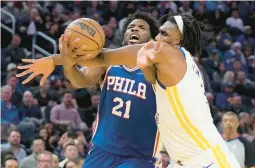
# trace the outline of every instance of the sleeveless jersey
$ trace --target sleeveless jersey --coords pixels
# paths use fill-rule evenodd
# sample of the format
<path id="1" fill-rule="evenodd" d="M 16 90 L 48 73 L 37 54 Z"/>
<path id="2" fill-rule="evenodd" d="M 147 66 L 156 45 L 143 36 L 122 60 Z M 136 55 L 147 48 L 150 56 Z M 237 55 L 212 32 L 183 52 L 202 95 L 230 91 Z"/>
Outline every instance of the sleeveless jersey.
<path id="1" fill-rule="evenodd" d="M 170 87 L 164 87 L 158 80 L 155 87 L 157 100 L 157 110 L 159 114 L 159 120 L 158 125 L 162 140 L 166 149 L 169 153 L 172 160 L 179 161 L 186 161 L 202 153 L 206 150 L 210 148 L 212 149 L 214 155 L 221 164 L 224 161 L 225 155 L 227 150 L 223 140 L 213 123 L 208 102 L 204 93 L 205 93 L 203 80 L 200 72 L 190 53 L 183 48 L 180 48 L 186 59 L 187 70 L 182 80 L 174 86 Z M 223 145 L 224 147 L 224 152 L 221 151 Z M 219 161 L 223 158 L 222 162 Z"/>
<path id="2" fill-rule="evenodd" d="M 92 141 L 94 145 L 108 152 L 120 155 L 127 156 L 150 157 L 154 156 L 154 145 L 157 146 L 158 133 L 157 132 L 157 126 L 155 121 L 156 107 L 156 102 L 155 93 L 152 85 L 147 82 L 141 70 L 137 68 L 129 69 L 124 66 L 112 66 L 107 70 L 102 89 L 95 133 Z"/>

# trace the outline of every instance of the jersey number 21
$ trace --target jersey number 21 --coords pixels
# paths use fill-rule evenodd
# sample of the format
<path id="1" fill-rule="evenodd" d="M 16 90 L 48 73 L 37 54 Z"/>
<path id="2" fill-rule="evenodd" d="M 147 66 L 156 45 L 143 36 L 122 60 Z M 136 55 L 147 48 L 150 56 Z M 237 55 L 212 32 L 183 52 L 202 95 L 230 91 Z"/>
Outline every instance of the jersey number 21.
<path id="1" fill-rule="evenodd" d="M 124 104 L 124 102 L 121 98 L 117 97 L 113 99 L 113 102 L 118 103 L 117 105 L 112 108 L 112 114 L 116 115 L 117 116 L 122 117 L 122 114 L 123 112 L 118 109 L 121 109 L 124 105 L 125 107 L 125 111 L 124 112 L 123 118 L 128 119 L 129 119 L 130 115 L 129 116 L 130 110 L 131 102 L 130 100 L 125 102 L 125 106 Z"/>

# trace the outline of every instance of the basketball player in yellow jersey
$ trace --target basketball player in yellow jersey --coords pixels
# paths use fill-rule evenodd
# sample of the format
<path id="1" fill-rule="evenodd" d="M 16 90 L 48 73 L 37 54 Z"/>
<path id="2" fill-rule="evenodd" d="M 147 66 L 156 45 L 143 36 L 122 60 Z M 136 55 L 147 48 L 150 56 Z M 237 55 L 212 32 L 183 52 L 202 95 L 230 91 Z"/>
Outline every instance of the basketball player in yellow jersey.
<path id="1" fill-rule="evenodd" d="M 192 55 L 199 56 L 203 49 L 203 41 L 199 22 L 195 20 L 192 16 L 176 14 L 174 15 L 166 15 L 160 20 L 164 23 L 160 28 L 159 33 L 156 38 L 157 43 L 150 42 L 145 45 L 139 50 L 137 58 L 137 63 L 144 73 L 145 77 L 156 80 L 155 85 L 157 104 L 157 108 L 159 115 L 159 120 L 158 125 L 163 141 L 165 147 L 171 158 L 175 163 L 171 162 L 169 168 L 176 168 L 180 167 L 191 168 L 239 168 L 240 166 L 232 153 L 230 153 L 222 138 L 215 127 L 210 113 L 210 109 L 206 98 L 204 94 L 205 90 L 202 75 L 192 57 Z"/>

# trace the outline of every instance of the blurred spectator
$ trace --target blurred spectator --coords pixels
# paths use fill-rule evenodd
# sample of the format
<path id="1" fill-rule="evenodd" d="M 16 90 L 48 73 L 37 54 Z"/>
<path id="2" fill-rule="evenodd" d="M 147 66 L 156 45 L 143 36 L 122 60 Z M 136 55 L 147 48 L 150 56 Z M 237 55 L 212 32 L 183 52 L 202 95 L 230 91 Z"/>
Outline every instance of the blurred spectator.
<path id="1" fill-rule="evenodd" d="M 70 160 L 74 159 L 78 159 L 78 151 L 75 145 L 73 144 L 67 144 L 64 149 L 64 153 L 65 159 L 59 163 L 59 166 L 62 168 L 64 167 L 65 163 L 69 161 Z"/>
<path id="2" fill-rule="evenodd" d="M 236 83 L 235 90 L 238 94 L 249 96 L 254 98 L 255 96 L 255 83 L 248 79 L 246 76 L 245 72 L 241 71 L 240 71 L 238 72 L 237 73 L 237 77 L 235 83 Z"/>
<path id="3" fill-rule="evenodd" d="M 12 90 L 12 95 L 11 100 L 12 104 L 13 104 L 17 107 L 19 107 L 21 103 L 21 101 L 20 101 L 22 98 L 22 93 L 20 89 L 18 88 L 17 87 L 19 81 L 19 77 L 18 79 L 15 74 L 10 74 L 12 73 L 8 74 L 7 79 L 7 80 L 6 84 L 10 86 L 11 86 Z"/>
<path id="4" fill-rule="evenodd" d="M 5 155 L 7 156 L 4 156 L 1 162 L 1 164 L 2 168 L 18 168 L 18 161 L 14 156 L 10 155 Z"/>
<path id="5" fill-rule="evenodd" d="M 64 164 L 63 168 L 78 168 L 78 164 L 76 162 L 78 161 L 74 160 L 70 160 L 68 161 Z"/>
<path id="6" fill-rule="evenodd" d="M 252 103 L 252 108 L 251 108 L 250 113 L 252 114 L 253 113 L 255 114 L 255 99 L 252 99 L 251 102 Z M 255 127 L 254 128 L 255 128 Z M 255 129 L 254 130 L 255 130 Z"/>
<path id="7" fill-rule="evenodd" d="M 20 163 L 20 164 L 19 168 L 33 168 L 37 167 L 37 163 L 36 158 L 38 154 L 44 152 L 45 150 L 45 145 L 43 139 L 40 137 L 35 137 L 33 141 L 32 142 L 31 148 L 32 150 L 32 154 L 23 159 Z"/>
<path id="8" fill-rule="evenodd" d="M 241 43 L 241 45 L 255 46 L 255 38 L 251 36 L 252 34 L 252 30 L 250 26 L 248 25 L 246 26 L 244 26 L 243 30 L 243 34 L 239 36 L 238 37 L 236 40 L 236 41 Z"/>
<path id="9" fill-rule="evenodd" d="M 29 91 L 25 91 L 23 95 L 23 102 L 20 109 L 20 114 L 22 115 L 21 119 L 26 118 L 29 120 L 30 120 L 36 124 L 39 125 L 41 124 L 42 115 L 40 109 L 40 108 L 36 103 L 31 92 Z"/>
<path id="10" fill-rule="evenodd" d="M 58 164 L 59 166 L 59 159 L 57 155 L 53 154 L 53 168 L 59 168 Z"/>
<path id="11" fill-rule="evenodd" d="M 254 148 L 250 142 L 249 142 L 244 138 L 238 134 L 237 129 L 239 124 L 238 117 L 235 113 L 230 112 L 226 112 L 222 117 L 223 137 L 224 138 L 229 149 L 234 155 L 242 168 L 249 167 L 254 167 L 255 165 L 255 159 L 254 161 L 255 152 Z"/>
<path id="12" fill-rule="evenodd" d="M 216 50 L 212 50 L 211 54 L 209 54 L 209 58 L 204 60 L 203 63 L 204 68 L 205 66 L 205 70 L 211 79 L 212 79 L 213 74 L 217 71 L 217 67 L 219 66 L 219 59 L 217 53 L 217 51 Z"/>
<path id="13" fill-rule="evenodd" d="M 92 126 L 92 122 L 94 121 L 98 108 L 100 97 L 100 92 L 93 92 L 95 93 L 91 93 L 91 103 L 92 103 L 91 107 L 83 109 L 79 109 L 80 114 L 83 121 L 85 121 L 85 123 L 89 126 L 87 127 L 91 127 Z"/>
<path id="14" fill-rule="evenodd" d="M 241 47 L 242 47 L 240 43 L 238 42 L 236 42 L 232 44 L 231 49 L 226 52 L 224 56 L 224 62 L 226 66 L 226 69 L 229 70 L 233 70 L 233 62 L 236 60 L 240 60 L 242 64 L 245 64 L 246 63 L 243 53 L 241 51 Z"/>
<path id="15" fill-rule="evenodd" d="M 229 49 L 230 49 L 230 47 L 232 43 L 233 40 L 231 35 L 228 33 L 226 28 L 223 28 L 218 35 L 217 37 L 216 35 L 217 47 L 217 48 L 223 52 L 224 52 Z"/>
<path id="16" fill-rule="evenodd" d="M 237 114 L 238 116 L 241 112 L 245 111 L 243 106 L 242 104 L 242 100 L 241 96 L 237 95 L 235 95 L 234 97 L 233 95 L 231 102 L 230 100 L 230 104 L 231 104 L 229 109 L 228 110 L 233 112 Z"/>
<path id="17" fill-rule="evenodd" d="M 74 128 L 86 129 L 86 124 L 82 122 L 79 112 L 75 109 L 72 100 L 73 102 L 73 96 L 71 91 L 66 91 L 63 96 L 62 101 L 63 102 L 59 105 L 57 105 L 51 109 L 51 121 L 57 124 L 68 126 L 70 125 Z"/>
<path id="18" fill-rule="evenodd" d="M 230 108 L 230 103 L 234 94 L 234 87 L 233 83 L 229 82 L 228 82 L 224 84 L 223 89 L 224 92 L 218 94 L 218 96 L 216 98 L 216 107 L 220 109 L 220 110 L 224 110 Z"/>
<path id="19" fill-rule="evenodd" d="M 204 6 L 199 6 L 199 9 L 198 10 L 193 12 L 193 16 L 199 21 L 202 22 L 208 18 L 208 14 L 206 13 L 205 8 Z"/>
<path id="20" fill-rule="evenodd" d="M 5 52 L 4 55 L 4 62 L 6 65 L 12 62 L 15 63 L 21 63 L 21 59 L 27 58 L 26 57 L 26 55 L 23 48 L 20 47 L 21 41 L 21 40 L 20 36 L 16 34 L 12 38 L 11 44 L 7 46 L 7 47 L 4 52 Z"/>
<path id="21" fill-rule="evenodd" d="M 150 12 L 152 16 L 156 19 L 159 19 L 160 17 L 160 13 L 159 9 L 155 8 L 152 8 Z"/>
<path id="22" fill-rule="evenodd" d="M 250 121 L 250 117 L 249 119 L 250 115 L 246 112 L 243 112 L 239 114 L 239 120 L 240 118 L 239 123 L 239 128 L 238 132 L 241 134 L 248 134 L 250 127 L 249 128 Z"/>
<path id="23" fill-rule="evenodd" d="M 4 10 L 12 14 L 12 16 L 13 14 L 15 18 L 19 18 L 19 13 L 20 13 L 18 9 L 13 5 L 15 5 L 15 1 L 11 1 L 7 2 L 6 6 L 3 7 Z M 9 16 L 3 13 L 1 16 L 1 20 L 3 20 L 5 24 L 11 24 L 12 21 L 10 17 L 7 17 Z"/>
<path id="24" fill-rule="evenodd" d="M 235 74 L 231 71 L 227 71 L 224 76 L 223 79 L 222 84 L 225 84 L 229 82 L 232 83 L 236 82 L 235 81 Z"/>
<path id="25" fill-rule="evenodd" d="M 39 107 L 40 106 L 47 106 L 49 102 L 55 100 L 55 99 L 52 93 L 50 93 L 51 89 L 50 91 L 50 83 L 48 79 L 47 79 L 43 85 L 38 89 L 33 93 L 35 94 L 33 94 L 35 99 L 37 99 Z"/>
<path id="26" fill-rule="evenodd" d="M 222 80 L 223 81 L 224 76 L 226 72 L 225 65 L 224 63 L 220 63 L 217 68 L 217 71 L 213 73 L 213 81 L 216 85 L 217 82 L 218 85 L 221 84 Z"/>
<path id="27" fill-rule="evenodd" d="M 218 113 L 218 111 L 215 105 L 214 104 L 214 98 L 213 94 L 212 94 L 208 92 L 205 94 L 209 104 L 210 110 L 213 120 L 214 123 L 216 127 L 217 127 L 220 121 L 220 117 Z"/>
<path id="28" fill-rule="evenodd" d="M 78 135 L 79 136 L 78 138 L 74 140 L 74 142 L 78 151 L 78 154 L 80 158 L 84 158 L 86 156 L 87 152 L 86 150 L 87 146 L 86 147 L 87 143 L 85 138 L 83 135 L 83 139 L 79 138 L 82 136 Z M 81 131 L 79 134 L 83 134 Z"/>
<path id="29" fill-rule="evenodd" d="M 214 28 L 216 33 L 219 33 L 222 28 L 225 27 L 225 19 L 226 19 L 223 12 L 218 8 L 219 9 L 217 9 L 209 14 L 209 20 L 211 24 L 211 26 L 212 24 Z"/>
<path id="30" fill-rule="evenodd" d="M 45 152 L 38 153 L 37 157 L 36 155 L 37 164 L 37 168 L 54 168 L 53 165 L 53 154 L 47 151 L 43 151 Z"/>
<path id="31" fill-rule="evenodd" d="M 9 132 L 8 139 L 8 143 L 6 144 L 1 144 L 1 153 L 2 151 L 11 150 L 13 154 L 18 161 L 19 163 L 22 160 L 27 156 L 25 150 L 22 148 L 21 147 L 20 140 L 21 142 L 21 135 L 19 131 L 17 130 L 10 130 Z"/>
<path id="32" fill-rule="evenodd" d="M 193 10 L 190 8 L 190 2 L 188 1 L 182 1 L 182 6 L 178 8 L 179 12 L 190 15 L 192 15 Z"/>
<path id="33" fill-rule="evenodd" d="M 244 25 L 242 20 L 239 16 L 239 12 L 238 9 L 234 9 L 232 12 L 232 13 L 231 17 L 227 18 L 226 23 L 227 26 L 229 26 L 229 30 L 234 33 L 238 34 L 242 32 L 244 28 Z"/>
<path id="34" fill-rule="evenodd" d="M 20 121 L 18 109 L 17 110 L 16 106 L 11 103 L 12 91 L 12 90 L 11 86 L 7 85 L 6 85 L 2 87 L 1 92 L 2 90 L 1 109 L 1 123 L 6 124 L 10 124 L 10 126 L 15 128 L 15 125 L 18 125 Z"/>

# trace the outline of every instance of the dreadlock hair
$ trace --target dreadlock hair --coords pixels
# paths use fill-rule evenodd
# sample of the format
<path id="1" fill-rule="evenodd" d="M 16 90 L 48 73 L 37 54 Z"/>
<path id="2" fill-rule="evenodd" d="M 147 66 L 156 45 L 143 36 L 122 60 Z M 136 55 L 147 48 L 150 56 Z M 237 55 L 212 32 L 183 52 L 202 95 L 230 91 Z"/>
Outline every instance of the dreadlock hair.
<path id="1" fill-rule="evenodd" d="M 179 45 L 184 48 L 191 53 L 192 56 L 199 56 L 202 54 L 204 47 L 204 43 L 202 34 L 201 29 L 205 28 L 204 27 L 202 23 L 196 20 L 193 16 L 185 14 L 175 13 L 173 14 L 168 14 L 161 17 L 159 21 L 161 25 L 162 25 L 167 21 L 177 25 L 176 21 L 174 17 L 175 16 L 181 16 L 183 21 L 183 31 L 181 40 Z"/>
<path id="2" fill-rule="evenodd" d="M 128 16 L 128 17 L 123 26 L 122 32 L 123 34 L 124 35 L 126 31 L 128 26 L 133 20 L 137 19 L 141 19 L 148 23 L 150 30 L 151 36 L 153 39 L 157 36 L 158 32 L 159 26 L 157 21 L 153 16 L 146 12 L 137 11 L 133 14 Z"/>

